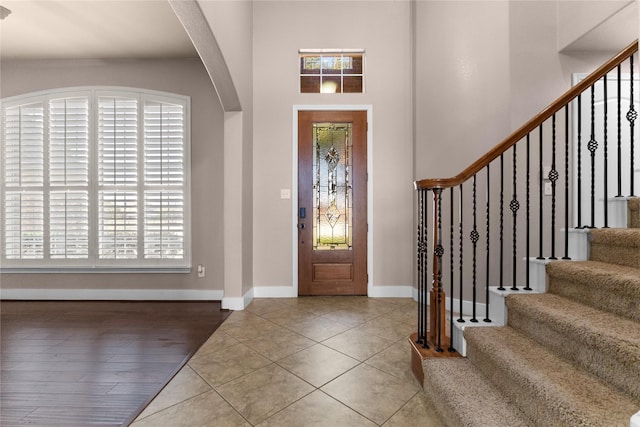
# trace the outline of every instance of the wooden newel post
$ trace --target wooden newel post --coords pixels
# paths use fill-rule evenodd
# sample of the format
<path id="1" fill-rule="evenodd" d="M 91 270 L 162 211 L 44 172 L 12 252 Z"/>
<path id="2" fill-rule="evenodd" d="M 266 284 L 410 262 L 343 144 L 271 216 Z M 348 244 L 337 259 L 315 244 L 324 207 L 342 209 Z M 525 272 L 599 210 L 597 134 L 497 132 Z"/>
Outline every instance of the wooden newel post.
<path id="1" fill-rule="evenodd" d="M 442 285 L 442 256 L 444 252 L 441 239 L 441 230 L 442 226 L 441 213 L 441 199 L 442 189 L 434 189 L 433 194 L 433 210 L 434 214 L 433 241 L 433 274 L 432 287 L 430 293 L 430 323 L 429 340 L 434 346 L 438 352 L 442 352 L 442 346 L 445 336 L 446 315 L 445 310 L 446 297 Z"/>

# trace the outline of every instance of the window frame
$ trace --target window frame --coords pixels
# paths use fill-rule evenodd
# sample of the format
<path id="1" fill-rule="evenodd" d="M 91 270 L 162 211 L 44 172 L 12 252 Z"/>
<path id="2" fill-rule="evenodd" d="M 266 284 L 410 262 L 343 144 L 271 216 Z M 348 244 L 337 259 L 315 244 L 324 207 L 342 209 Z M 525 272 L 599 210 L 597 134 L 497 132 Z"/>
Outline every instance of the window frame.
<path id="1" fill-rule="evenodd" d="M 298 94 L 321 94 L 325 95 L 348 94 L 365 94 L 366 57 L 366 53 L 365 49 L 298 49 Z M 323 58 L 342 58 L 355 55 L 361 57 L 361 73 L 345 73 L 345 69 L 341 67 L 339 72 L 329 73 L 324 73 Z M 319 57 L 320 65 L 317 73 L 303 73 L 301 69 L 301 63 L 305 57 Z M 359 77 L 361 80 L 361 91 L 344 91 L 344 81 L 345 77 Z M 303 91 L 303 77 L 317 77 L 319 81 L 318 91 Z M 323 84 L 326 79 L 331 80 L 337 77 L 340 81 L 340 91 L 323 91 Z"/>
<path id="2" fill-rule="evenodd" d="M 139 88 L 112 86 L 87 86 L 45 90 L 0 99 L 2 127 L 0 142 L 0 151 L 4 156 L 6 144 L 5 110 L 9 108 L 41 102 L 43 109 L 43 185 L 33 189 L 42 190 L 44 199 L 43 208 L 44 223 L 43 230 L 43 259 L 7 259 L 6 243 L 5 208 L 0 208 L 0 272 L 56 272 L 191 272 L 191 265 L 191 100 L 189 96 Z M 101 259 L 98 254 L 99 200 L 99 114 L 98 103 L 101 96 L 120 96 L 137 100 L 136 172 L 137 182 L 134 189 L 137 199 L 137 251 L 135 259 Z M 51 100 L 87 96 L 88 100 L 88 204 L 88 257 L 79 259 L 54 259 L 50 253 L 51 224 L 49 199 L 52 191 L 49 159 L 50 135 L 49 109 Z M 169 103 L 182 106 L 183 154 L 183 184 L 175 187 L 183 195 L 183 257 L 179 259 L 145 257 L 144 237 L 145 217 L 145 172 L 144 168 L 145 140 L 145 104 L 147 100 Z M 0 162 L 0 198 L 4 206 L 6 194 L 11 187 L 7 187 L 4 166 L 6 162 L 3 158 Z M 74 185 L 56 186 L 56 188 L 69 189 Z M 26 191 L 22 185 L 18 191 Z"/>

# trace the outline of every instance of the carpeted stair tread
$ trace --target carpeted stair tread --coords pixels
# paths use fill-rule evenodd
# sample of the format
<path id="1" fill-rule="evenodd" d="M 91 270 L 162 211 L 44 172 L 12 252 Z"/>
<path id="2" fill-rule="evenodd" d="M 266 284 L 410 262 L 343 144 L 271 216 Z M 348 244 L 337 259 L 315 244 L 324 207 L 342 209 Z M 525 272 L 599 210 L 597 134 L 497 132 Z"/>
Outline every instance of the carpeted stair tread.
<path id="1" fill-rule="evenodd" d="M 640 321 L 640 269 L 636 268 L 593 261 L 553 261 L 546 266 L 546 271 L 549 278 L 549 292 L 578 301 L 584 304 L 638 321 Z"/>
<path id="2" fill-rule="evenodd" d="M 571 300 L 554 294 L 531 294 L 529 295 L 509 295 L 506 301 L 509 313 L 508 324 L 543 345 L 623 391 L 640 400 L 640 323 Z"/>
<path id="3" fill-rule="evenodd" d="M 486 380 L 467 358 L 448 358 L 442 359 L 434 358 L 423 360 L 423 367 L 425 374 L 424 391 L 434 403 L 442 419 L 447 421 L 448 425 L 471 427 L 480 426 L 492 427 L 499 426 L 527 426 L 523 416 L 517 409 L 510 405 L 506 404 L 505 398 L 498 389 Z"/>
<path id="4" fill-rule="evenodd" d="M 550 426 L 628 426 L 630 417 L 637 411 L 640 401 L 635 401 L 592 376 L 578 369 L 551 351 L 513 329 L 508 327 L 467 328 L 464 332 L 468 347 L 468 357 L 477 368 L 514 404 L 520 409 L 532 424 Z"/>
<path id="5" fill-rule="evenodd" d="M 633 267 L 640 268 L 640 228 L 629 228 L 625 229 L 594 229 L 590 230 L 590 260 Z"/>

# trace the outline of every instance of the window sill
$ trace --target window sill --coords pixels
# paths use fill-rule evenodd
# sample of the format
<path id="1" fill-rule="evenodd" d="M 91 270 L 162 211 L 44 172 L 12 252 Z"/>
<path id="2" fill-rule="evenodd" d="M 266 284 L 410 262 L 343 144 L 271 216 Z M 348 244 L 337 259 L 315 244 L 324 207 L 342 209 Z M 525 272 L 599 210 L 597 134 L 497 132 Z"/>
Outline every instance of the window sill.
<path id="1" fill-rule="evenodd" d="M 5 267 L 0 269 L 0 274 L 44 274 L 61 273 L 65 274 L 76 273 L 84 274 L 109 273 L 126 274 L 131 273 L 154 274 L 177 273 L 191 273 L 192 267 L 98 267 L 94 268 L 90 267 L 79 267 L 75 268 L 69 267 Z"/>

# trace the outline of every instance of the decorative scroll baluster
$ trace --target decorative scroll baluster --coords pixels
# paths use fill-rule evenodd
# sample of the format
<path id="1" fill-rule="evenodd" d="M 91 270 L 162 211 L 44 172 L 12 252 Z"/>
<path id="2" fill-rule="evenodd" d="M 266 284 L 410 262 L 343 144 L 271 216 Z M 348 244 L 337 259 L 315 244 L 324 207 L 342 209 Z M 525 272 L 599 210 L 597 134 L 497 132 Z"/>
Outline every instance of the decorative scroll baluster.
<path id="1" fill-rule="evenodd" d="M 477 243 L 479 239 L 479 234 L 477 230 L 477 218 L 476 201 L 477 197 L 476 188 L 476 175 L 473 176 L 472 193 L 472 205 L 473 227 L 470 237 L 473 245 L 472 272 L 472 315 L 471 322 L 478 322 L 476 315 L 476 306 L 477 300 L 476 289 L 477 267 Z"/>
<path id="2" fill-rule="evenodd" d="M 432 342 L 436 347 L 436 352 L 442 352 L 442 336 L 444 323 L 443 321 L 445 314 L 444 293 L 442 289 L 442 257 L 444 253 L 444 249 L 442 245 L 442 223 L 441 204 L 442 189 L 433 189 L 434 199 L 434 204 L 433 208 L 434 216 L 434 228 L 433 232 L 434 236 L 433 281 L 431 300 L 431 307 L 433 311 L 431 314 L 431 338 Z"/>
<path id="3" fill-rule="evenodd" d="M 635 167 L 634 136 L 634 123 L 638 115 L 634 107 L 634 57 L 633 55 L 629 57 L 630 63 L 630 107 L 626 116 L 630 126 L 630 197 L 635 195 Z"/>
<path id="4" fill-rule="evenodd" d="M 540 124 L 539 129 L 539 234 L 539 254 L 537 259 L 545 259 L 543 253 L 543 193 L 544 189 L 543 156 L 543 124 Z"/>
<path id="5" fill-rule="evenodd" d="M 427 260 L 426 259 L 428 245 L 427 242 L 427 228 L 428 212 L 426 208 L 426 194 L 428 194 L 428 190 L 421 190 L 418 193 L 419 214 L 417 236 L 417 248 L 418 258 L 417 262 L 418 272 L 418 283 L 419 287 L 418 298 L 418 330 L 416 342 L 421 344 L 424 349 L 428 348 L 426 332 L 427 318 L 426 291 Z"/>
<path id="6" fill-rule="evenodd" d="M 450 266 L 450 297 L 449 320 L 450 324 L 449 325 L 450 331 L 454 331 L 453 323 L 454 301 L 454 256 L 453 252 L 454 238 L 454 190 L 452 186 L 449 193 L 450 195 L 450 240 L 449 244 Z M 450 338 L 448 352 L 455 352 L 455 349 L 453 347 L 453 339 Z M 460 299 L 462 300 L 462 296 Z"/>
<path id="7" fill-rule="evenodd" d="M 525 290 L 533 290 L 530 286 L 530 265 L 529 261 L 530 257 L 530 134 L 527 134 L 526 137 L 526 238 L 525 249 L 526 281 Z"/>
<path id="8" fill-rule="evenodd" d="M 581 94 L 577 98 L 577 168 L 577 221 L 576 228 L 582 228 L 582 119 Z"/>
<path id="9" fill-rule="evenodd" d="M 486 192 L 486 251 L 485 258 L 486 256 L 486 272 L 485 295 L 485 318 L 482 320 L 485 322 L 491 322 L 489 315 L 489 297 L 490 275 L 490 204 L 490 165 L 487 165 L 486 169 L 487 179 L 486 183 L 487 187 Z"/>
<path id="10" fill-rule="evenodd" d="M 517 215 L 520 205 L 517 196 L 517 154 L 517 145 L 513 145 L 513 151 L 512 180 L 513 196 L 509 206 L 512 213 L 513 220 L 512 229 L 512 286 L 510 289 L 514 291 L 518 291 L 517 283 Z"/>
<path id="11" fill-rule="evenodd" d="M 552 199 L 551 222 L 551 255 L 549 259 L 556 260 L 555 251 L 556 222 L 556 182 L 559 176 L 556 167 L 556 114 L 553 114 L 552 119 L 552 166 L 548 178 L 551 182 L 552 190 Z"/>
<path id="12" fill-rule="evenodd" d="M 603 158 L 604 166 L 603 172 L 604 176 L 604 193 L 603 197 L 604 203 L 604 228 L 609 228 L 608 225 L 608 105 L 607 82 L 607 75 L 605 74 L 603 78 L 604 86 L 604 102 L 603 106 L 604 110 L 603 113 L 604 118 L 603 141 L 603 152 L 604 160 Z"/>
<path id="13" fill-rule="evenodd" d="M 459 317 L 456 321 L 460 323 L 465 323 L 465 320 L 463 318 L 463 274 L 463 244 L 464 240 L 463 235 L 463 186 L 461 183 L 459 186 L 459 206 L 458 210 L 459 224 L 459 296 Z"/>
<path id="14" fill-rule="evenodd" d="M 564 243 L 565 251 L 562 259 L 567 260 L 571 259 L 569 256 L 569 124 L 570 126 L 569 117 L 569 107 L 568 105 L 564 107 L 565 113 L 565 134 L 564 177 L 564 201 L 565 215 L 564 219 L 565 224 L 564 235 Z"/>
<path id="15" fill-rule="evenodd" d="M 595 138 L 595 84 L 591 86 L 591 135 L 587 147 L 590 153 L 591 165 L 591 181 L 590 202 L 591 224 L 590 228 L 595 228 L 595 154 L 598 147 L 598 143 Z"/>

